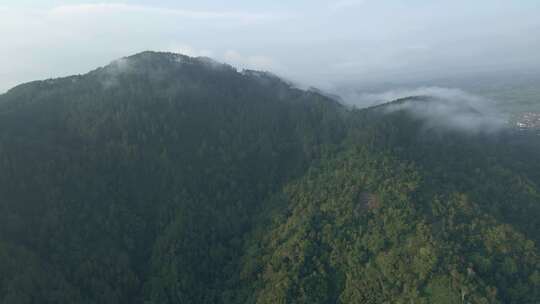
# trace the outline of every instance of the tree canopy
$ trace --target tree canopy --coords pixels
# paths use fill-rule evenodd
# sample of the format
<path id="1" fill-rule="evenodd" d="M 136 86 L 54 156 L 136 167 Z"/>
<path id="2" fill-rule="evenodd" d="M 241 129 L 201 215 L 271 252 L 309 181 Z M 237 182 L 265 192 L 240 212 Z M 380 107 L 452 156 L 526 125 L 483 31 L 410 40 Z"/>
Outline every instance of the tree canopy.
<path id="1" fill-rule="evenodd" d="M 26 83 L 0 96 L 0 303 L 43 303 L 385 303 L 539 303 L 540 297 L 540 136 L 506 129 L 496 134 L 468 134 L 452 129 L 425 129 L 421 119 L 403 111 L 382 111 L 380 107 L 359 110 L 348 108 L 319 92 L 300 90 L 270 74 L 252 71 L 241 72 L 206 58 L 193 58 L 174 54 L 146 52 L 122 59 L 84 75 Z"/>

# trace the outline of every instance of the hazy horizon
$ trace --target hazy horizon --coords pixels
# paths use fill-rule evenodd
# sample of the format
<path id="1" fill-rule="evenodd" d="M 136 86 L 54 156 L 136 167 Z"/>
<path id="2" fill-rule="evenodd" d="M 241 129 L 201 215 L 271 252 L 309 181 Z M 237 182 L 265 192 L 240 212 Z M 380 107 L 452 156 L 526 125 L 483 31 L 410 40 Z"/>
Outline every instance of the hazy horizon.
<path id="1" fill-rule="evenodd" d="M 3 46 L 0 50 L 0 93 L 22 82 L 84 73 L 119 58 L 147 50 L 176 52 L 192 56 L 207 56 L 236 67 L 269 71 L 303 85 L 329 89 L 338 87 L 421 81 L 433 79 L 467 77 L 471 75 L 540 71 L 540 53 L 530 51 L 540 48 L 540 7 L 533 1 L 508 2 L 504 1 L 397 1 L 344 0 L 338 1 L 296 1 L 285 6 L 269 1 L 253 3 L 246 1 L 230 1 L 225 4 L 209 0 L 201 1 L 197 4 L 168 1 L 6 1 L 0 5 L 0 33 L 3 38 Z"/>

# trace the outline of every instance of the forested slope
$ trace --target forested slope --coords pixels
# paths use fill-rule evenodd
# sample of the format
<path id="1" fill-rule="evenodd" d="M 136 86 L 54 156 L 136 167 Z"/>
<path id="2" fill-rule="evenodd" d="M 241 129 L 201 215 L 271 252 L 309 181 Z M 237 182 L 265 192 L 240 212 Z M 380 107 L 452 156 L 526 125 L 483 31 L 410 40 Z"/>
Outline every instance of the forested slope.
<path id="1" fill-rule="evenodd" d="M 424 120 L 405 110 L 385 111 L 390 105 L 362 110 L 349 109 L 316 92 L 300 90 L 270 74 L 252 71 L 241 72 L 206 58 L 192 58 L 176 54 L 145 52 L 113 62 L 88 74 L 23 84 L 0 96 L 0 303 L 537 303 L 540 299 L 540 264 L 538 246 L 540 231 L 539 137 L 504 129 L 495 133 L 471 133 L 440 127 L 427 128 Z"/>

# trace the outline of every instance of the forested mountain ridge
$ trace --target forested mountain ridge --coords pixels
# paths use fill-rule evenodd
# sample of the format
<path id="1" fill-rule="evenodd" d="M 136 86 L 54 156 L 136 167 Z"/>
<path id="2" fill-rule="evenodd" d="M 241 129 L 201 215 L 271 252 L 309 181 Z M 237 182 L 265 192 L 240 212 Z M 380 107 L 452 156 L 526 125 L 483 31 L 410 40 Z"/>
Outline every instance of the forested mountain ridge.
<path id="1" fill-rule="evenodd" d="M 438 101 L 428 97 L 407 99 L 370 109 L 350 109 L 316 91 L 302 91 L 270 74 L 253 71 L 238 72 L 234 68 L 206 59 L 167 53 L 145 52 L 116 61 L 89 74 L 23 84 L 0 96 L 0 303 L 537 303 L 540 299 L 540 258 L 538 248 L 540 225 L 539 137 L 509 130 L 469 133 L 433 123 L 406 108 L 392 107 L 405 102 L 435 105 Z"/>

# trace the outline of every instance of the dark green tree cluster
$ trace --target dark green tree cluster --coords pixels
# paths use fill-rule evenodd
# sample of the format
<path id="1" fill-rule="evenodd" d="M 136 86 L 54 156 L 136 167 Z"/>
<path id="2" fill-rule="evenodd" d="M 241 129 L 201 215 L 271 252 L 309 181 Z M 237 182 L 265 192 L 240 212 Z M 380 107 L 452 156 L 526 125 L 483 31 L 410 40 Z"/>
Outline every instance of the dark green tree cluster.
<path id="1" fill-rule="evenodd" d="M 274 214 L 260 221 L 261 226 L 248 244 L 240 273 L 246 296 L 241 302 L 250 303 L 536 303 L 540 296 L 539 291 L 540 258 L 535 240 L 529 238 L 517 228 L 501 220 L 466 193 L 455 189 L 447 191 L 434 189 L 428 175 L 412 163 L 400 161 L 385 153 L 374 154 L 361 146 L 350 150 L 320 167 L 311 170 L 301 179 L 284 189 L 281 206 Z M 490 201 L 494 204 L 501 204 L 505 201 Z"/>
<path id="2" fill-rule="evenodd" d="M 206 58 L 194 58 L 173 54 L 146 52 L 119 60 L 88 74 L 23 84 L 0 96 L 0 303 L 142 303 L 146 304 L 177 303 L 538 303 L 540 299 L 540 139 L 536 136 L 509 130 L 494 134 L 465 134 L 461 131 L 425 129 L 423 122 L 404 111 L 381 111 L 381 107 L 362 110 L 349 109 L 317 92 L 300 90 L 270 74 L 253 71 L 240 72 Z"/>

